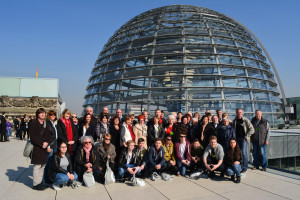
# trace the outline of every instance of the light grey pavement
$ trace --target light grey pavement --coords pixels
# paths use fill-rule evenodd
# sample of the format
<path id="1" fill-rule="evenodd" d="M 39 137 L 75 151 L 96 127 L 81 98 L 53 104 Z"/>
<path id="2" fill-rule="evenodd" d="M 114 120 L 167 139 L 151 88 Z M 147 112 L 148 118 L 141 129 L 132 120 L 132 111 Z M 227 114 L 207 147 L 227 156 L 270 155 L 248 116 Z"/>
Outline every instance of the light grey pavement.
<path id="1" fill-rule="evenodd" d="M 193 180 L 181 177 L 175 177 L 173 181 L 166 182 L 162 180 L 154 182 L 146 178 L 146 186 L 142 187 L 133 187 L 127 184 L 116 183 L 111 185 L 106 186 L 97 183 L 95 187 L 89 188 L 81 187 L 75 190 L 66 186 L 60 191 L 57 192 L 49 188 L 44 191 L 35 191 L 31 189 L 32 185 L 32 165 L 30 165 L 30 161 L 23 157 L 22 153 L 26 142 L 11 138 L 11 142 L 0 143 L 0 150 L 1 154 L 0 161 L 0 199 L 3 200 L 45 200 L 64 200 L 73 199 L 71 200 L 99 199 L 103 200 L 110 199 L 141 199 L 145 200 L 150 199 L 160 200 L 167 199 L 199 199 L 203 200 L 208 199 L 212 200 L 225 199 L 231 199 L 244 200 L 249 199 L 253 200 L 261 199 L 265 200 L 270 199 L 274 200 L 279 199 L 300 199 L 300 177 L 293 175 L 290 177 L 286 176 L 282 172 L 280 176 L 273 170 L 266 172 L 248 170 L 247 174 L 240 184 L 236 184 L 232 182 L 226 177 L 225 180 L 218 178 L 212 180 L 201 178 L 198 180 Z"/>

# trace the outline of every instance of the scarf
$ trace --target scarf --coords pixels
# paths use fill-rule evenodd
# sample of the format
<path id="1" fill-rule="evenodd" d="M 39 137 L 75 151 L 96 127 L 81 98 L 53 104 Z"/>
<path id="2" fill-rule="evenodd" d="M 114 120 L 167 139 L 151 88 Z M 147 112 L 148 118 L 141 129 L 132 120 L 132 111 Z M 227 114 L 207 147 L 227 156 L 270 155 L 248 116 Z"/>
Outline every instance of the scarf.
<path id="1" fill-rule="evenodd" d="M 131 125 L 127 125 L 130 132 L 131 137 L 134 142 L 135 140 L 135 134 L 133 132 L 132 126 Z"/>
<path id="2" fill-rule="evenodd" d="M 68 141 L 73 141 L 73 132 L 72 128 L 71 121 L 70 119 L 66 120 L 65 118 L 60 118 L 63 123 L 65 126 L 67 134 Z M 71 149 L 71 145 L 67 145 L 69 146 L 69 151 L 70 155 L 72 154 Z"/>
<path id="3" fill-rule="evenodd" d="M 89 144 L 89 147 L 84 146 L 83 149 L 85 151 L 86 155 L 86 163 L 90 162 L 89 161 L 90 152 L 92 148 L 92 146 L 93 145 Z"/>

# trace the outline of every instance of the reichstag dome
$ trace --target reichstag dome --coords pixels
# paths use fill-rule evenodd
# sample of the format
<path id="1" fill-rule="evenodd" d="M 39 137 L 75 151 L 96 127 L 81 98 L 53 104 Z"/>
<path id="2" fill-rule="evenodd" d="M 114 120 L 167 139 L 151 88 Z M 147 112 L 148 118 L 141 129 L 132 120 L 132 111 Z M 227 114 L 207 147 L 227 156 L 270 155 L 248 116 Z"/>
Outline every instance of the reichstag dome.
<path id="1" fill-rule="evenodd" d="M 277 86 L 272 68 L 266 54 L 258 44 L 257 38 L 244 26 L 235 20 L 218 12 L 202 7 L 186 5 L 171 5 L 150 10 L 135 17 L 118 29 L 105 45 L 98 57 L 93 68 L 85 97 L 84 107 L 90 106 L 94 108 L 94 112 L 99 114 L 104 106 L 108 106 L 110 113 L 115 113 L 119 107 L 126 113 L 132 111 L 138 113 L 146 109 L 151 115 L 157 107 L 168 113 L 173 112 L 198 112 L 202 114 L 207 110 L 214 111 L 219 108 L 228 113 L 231 118 L 235 115 L 235 108 L 244 108 L 245 116 L 249 118 L 253 117 L 255 109 L 261 109 L 266 117 L 272 124 L 276 124 L 278 119 L 283 113 L 280 106 L 281 102 L 279 98 L 280 93 Z"/>

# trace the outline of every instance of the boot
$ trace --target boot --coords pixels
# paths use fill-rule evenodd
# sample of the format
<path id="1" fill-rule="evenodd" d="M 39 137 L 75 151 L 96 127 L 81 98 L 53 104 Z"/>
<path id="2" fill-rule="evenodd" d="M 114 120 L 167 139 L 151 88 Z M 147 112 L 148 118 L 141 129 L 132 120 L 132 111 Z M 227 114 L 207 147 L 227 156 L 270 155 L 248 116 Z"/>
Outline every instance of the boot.
<path id="1" fill-rule="evenodd" d="M 234 183 L 235 179 L 234 175 L 233 174 L 231 177 L 231 181 L 233 181 Z"/>
<path id="2" fill-rule="evenodd" d="M 240 176 L 236 176 L 236 183 L 240 183 L 241 181 L 241 180 Z"/>

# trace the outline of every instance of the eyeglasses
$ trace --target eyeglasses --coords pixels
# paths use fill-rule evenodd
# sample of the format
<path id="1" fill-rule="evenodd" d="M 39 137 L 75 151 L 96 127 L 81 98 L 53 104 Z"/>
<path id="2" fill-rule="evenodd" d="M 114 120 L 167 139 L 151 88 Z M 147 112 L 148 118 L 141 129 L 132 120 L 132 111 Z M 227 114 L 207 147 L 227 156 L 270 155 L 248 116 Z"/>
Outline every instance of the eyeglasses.
<path id="1" fill-rule="evenodd" d="M 171 141 L 173 139 L 167 139 L 167 141 Z"/>
<path id="2" fill-rule="evenodd" d="M 106 138 L 104 140 L 110 141 L 112 139 Z"/>
<path id="3" fill-rule="evenodd" d="M 67 148 L 67 146 L 62 146 L 59 148 Z"/>
<path id="4" fill-rule="evenodd" d="M 86 144 L 91 144 L 91 142 L 83 142 Z"/>
<path id="5" fill-rule="evenodd" d="M 72 116 L 72 118 L 77 118 L 77 116 Z"/>

